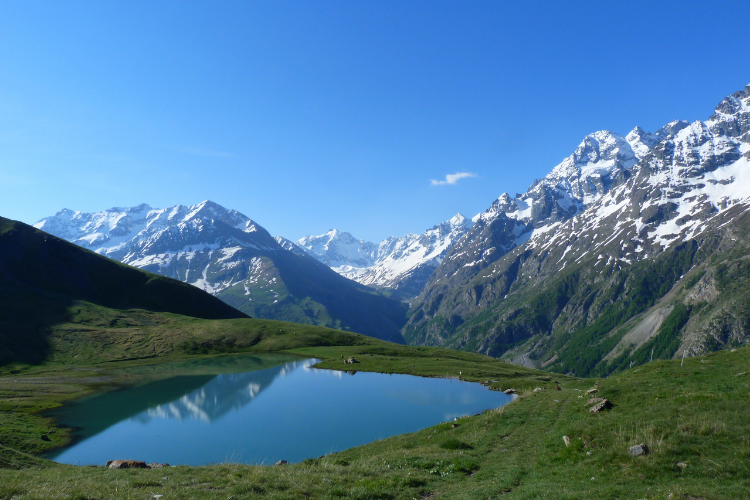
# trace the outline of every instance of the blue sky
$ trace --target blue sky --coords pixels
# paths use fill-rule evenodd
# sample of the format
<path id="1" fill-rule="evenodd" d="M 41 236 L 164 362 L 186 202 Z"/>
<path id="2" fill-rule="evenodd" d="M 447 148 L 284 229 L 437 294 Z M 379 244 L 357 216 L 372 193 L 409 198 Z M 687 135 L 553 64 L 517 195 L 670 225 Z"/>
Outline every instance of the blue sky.
<path id="1" fill-rule="evenodd" d="M 624 135 L 636 125 L 651 131 L 674 119 L 706 119 L 720 99 L 750 83 L 749 36 L 745 2 L 548 2 L 492 1 L 456 2 L 427 1 L 121 2 L 0 2 L 0 215 L 30 223 L 65 208 L 88 212 L 145 202 L 157 208 L 210 200 L 241 211 L 275 234 L 295 239 L 336 227 L 368 240 L 421 231 L 459 212 L 471 216 L 484 210 L 503 192 L 521 192 L 572 152 L 586 134 L 606 128 Z M 474 174 L 449 183 L 434 183 L 460 171 Z"/>

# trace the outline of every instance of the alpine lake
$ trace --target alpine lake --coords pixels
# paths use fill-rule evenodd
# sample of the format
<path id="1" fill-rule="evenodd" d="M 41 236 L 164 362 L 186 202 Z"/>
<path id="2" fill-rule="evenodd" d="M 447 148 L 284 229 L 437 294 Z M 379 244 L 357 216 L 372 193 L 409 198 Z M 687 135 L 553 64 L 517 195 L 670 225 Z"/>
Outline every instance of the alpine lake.
<path id="1" fill-rule="evenodd" d="M 72 444 L 46 453 L 44 457 L 62 463 L 84 465 L 103 465 L 109 460 L 137 460 L 175 465 L 200 465 L 229 462 L 252 464 L 272 464 L 280 460 L 299 462 L 399 434 L 407 433 L 507 404 L 513 397 L 486 388 L 479 384 L 444 378 L 427 378 L 405 375 L 316 369 L 312 367 L 318 360 L 282 354 L 224 356 L 134 368 L 147 382 L 133 387 L 91 395 L 48 413 L 61 425 L 74 429 Z"/>

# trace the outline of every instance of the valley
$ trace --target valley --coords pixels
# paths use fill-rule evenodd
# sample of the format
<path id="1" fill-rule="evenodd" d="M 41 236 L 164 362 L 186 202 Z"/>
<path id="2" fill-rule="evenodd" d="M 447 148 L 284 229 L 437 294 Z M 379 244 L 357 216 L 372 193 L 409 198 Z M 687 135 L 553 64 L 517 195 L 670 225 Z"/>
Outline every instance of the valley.
<path id="1" fill-rule="evenodd" d="M 286 249 L 262 227 L 244 215 L 209 201 L 191 206 L 175 206 L 168 209 L 153 209 L 147 205 L 125 208 L 117 208 L 93 214 L 64 210 L 35 224 L 37 228 L 125 264 L 189 283 L 209 293 L 249 316 L 317 325 L 360 332 L 370 336 L 403 343 L 399 330 L 405 321 L 405 305 L 341 276 L 303 252 Z"/>
<path id="2" fill-rule="evenodd" d="M 748 344 L 748 283 L 743 262 L 750 250 L 748 157 L 750 150 L 750 86 L 723 99 L 707 121 L 671 121 L 652 134 L 637 126 L 624 136 L 605 130 L 587 135 L 574 152 L 522 194 L 502 194 L 487 210 L 469 219 L 460 214 L 421 233 L 389 238 L 377 243 L 358 240 L 349 233 L 334 229 L 322 235 L 305 237 L 295 242 L 271 234 L 246 216 L 209 201 L 197 205 L 155 209 L 145 205 L 88 213 L 63 210 L 38 222 L 34 226 L 113 259 L 195 285 L 252 317 L 307 323 L 353 331 L 394 342 L 445 347 L 480 353 L 562 374 L 603 376 L 652 359 L 675 359 Z"/>
<path id="3" fill-rule="evenodd" d="M 251 497 L 284 498 L 413 498 L 420 497 L 473 498 L 511 494 L 516 498 L 537 498 L 550 495 L 571 499 L 594 494 L 605 497 L 662 498 L 670 496 L 739 499 L 748 488 L 748 419 L 737 410 L 750 392 L 750 348 L 743 347 L 676 360 L 658 360 L 591 380 L 522 367 L 480 354 L 429 346 L 404 346 L 342 330 L 245 317 L 196 287 L 120 264 L 19 223 L 3 220 L 0 278 L 11 307 L 3 307 L 2 323 L 4 360 L 0 368 L 0 493 L 3 498 L 138 498 L 159 495 L 181 498 Z M 49 417 L 47 412 L 78 398 L 138 386 L 155 379 L 167 364 L 240 353 L 279 353 L 323 360 L 315 368 L 453 378 L 486 385 L 490 390 L 513 390 L 519 398 L 509 405 L 357 447 L 276 467 L 225 463 L 196 467 L 174 464 L 169 468 L 124 470 L 56 464 L 38 456 L 69 442 L 74 433 Z M 611 402 L 609 407 L 592 414 L 590 392 Z M 47 263 L 32 274 L 14 258 Z M 630 448 L 644 443 L 649 448 L 647 456 L 631 456 Z M 692 288 L 706 275 L 687 277 Z M 694 290 L 692 297 L 705 297 L 705 287 Z M 667 322 L 679 328 L 682 316 Z M 149 290 L 158 284 L 158 293 L 152 297 Z M 40 344 L 46 349 L 32 356 Z M 359 363 L 343 363 L 353 356 Z"/>

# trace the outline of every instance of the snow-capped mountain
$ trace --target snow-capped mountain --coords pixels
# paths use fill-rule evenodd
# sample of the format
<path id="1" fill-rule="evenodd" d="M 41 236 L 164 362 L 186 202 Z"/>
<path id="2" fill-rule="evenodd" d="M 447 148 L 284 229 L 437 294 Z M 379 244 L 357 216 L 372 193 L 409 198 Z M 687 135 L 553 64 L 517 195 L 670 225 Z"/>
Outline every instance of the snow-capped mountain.
<path id="1" fill-rule="evenodd" d="M 426 281 L 443 259 L 448 250 L 472 227 L 473 221 L 458 213 L 452 218 L 427 230 L 422 234 L 410 234 L 400 237 L 389 237 L 377 244 L 356 239 L 350 233 L 333 230 L 319 236 L 308 236 L 297 241 L 297 245 L 341 275 L 366 285 L 391 288 L 398 291 L 401 297 L 414 297 L 420 292 Z"/>
<path id="2" fill-rule="evenodd" d="M 603 196 L 615 182 L 626 180 L 630 175 L 630 169 L 648 153 L 670 131 L 678 130 L 687 126 L 687 122 L 672 122 L 655 133 L 648 133 L 637 126 L 625 137 L 606 130 L 596 132 L 586 136 L 573 153 L 552 169 L 550 173 L 542 179 L 534 182 L 525 194 L 512 198 L 505 192 L 477 219 L 488 222 L 502 215 L 525 225 L 520 231 L 518 244 L 525 241 L 525 235 L 537 228 L 572 217 Z"/>
<path id="3" fill-rule="evenodd" d="M 693 239 L 712 228 L 711 220 L 716 220 L 736 206 L 741 207 L 750 200 L 750 85 L 745 90 L 728 97 L 718 105 L 715 112 L 707 121 L 681 122 L 679 127 L 670 127 L 671 133 L 653 147 L 631 171 L 629 178 L 615 186 L 606 196 L 599 199 L 586 212 L 564 224 L 533 234 L 528 247 L 549 251 L 565 242 L 566 253 L 578 260 L 606 249 L 611 258 L 623 259 L 626 264 L 649 257 L 666 249 Z M 575 232 L 575 245 L 568 242 Z M 611 232 L 601 230 L 606 227 L 611 227 Z"/>
<path id="4" fill-rule="evenodd" d="M 522 196 L 502 196 L 478 218 L 473 228 L 448 253 L 414 304 L 404 333 L 407 341 L 467 348 L 495 355 L 521 353 L 537 365 L 578 374 L 607 373 L 657 340 L 661 323 L 671 310 L 680 311 L 681 336 L 658 340 L 658 346 L 668 345 L 664 355 L 701 352 L 709 345 L 723 345 L 749 338 L 743 315 L 750 312 L 746 297 L 750 286 L 721 290 L 725 267 L 742 266 L 741 256 L 750 253 L 746 211 L 750 205 L 750 86 L 724 99 L 707 122 L 671 122 L 652 135 L 636 128 L 624 138 L 606 131 L 589 135 L 573 153 Z M 688 274 L 698 280 L 691 292 L 672 287 Z M 633 334 L 643 316 L 652 313 L 658 318 Z M 690 308 L 697 307 L 696 295 L 706 299 L 700 315 L 690 316 Z M 717 333 L 716 324 L 724 324 L 724 333 Z"/>
<path id="5" fill-rule="evenodd" d="M 395 301 L 376 294 L 356 283 L 338 275 L 306 254 L 287 240 L 274 238 L 261 226 L 237 211 L 227 209 L 209 200 L 193 206 L 178 205 L 165 209 L 156 209 L 144 204 L 128 208 L 115 208 L 95 213 L 83 213 L 65 209 L 34 224 L 37 228 L 124 263 L 193 284 L 246 313 L 256 317 L 295 321 L 349 329 L 377 337 L 399 340 L 398 330 L 403 321 L 403 307 Z"/>
<path id="6" fill-rule="evenodd" d="M 351 268 L 362 269 L 374 265 L 377 259 L 378 246 L 374 243 L 358 240 L 349 233 L 332 229 L 322 235 L 318 236 L 311 235 L 302 238 L 296 242 L 297 246 L 303 249 L 322 262 L 338 272 L 343 268 Z"/>
<path id="7" fill-rule="evenodd" d="M 234 275 L 220 282 L 208 279 L 209 264 L 197 269 L 193 261 L 198 254 L 206 253 L 207 261 L 211 261 L 215 251 L 217 261 L 230 268 L 236 266 L 238 262 L 233 256 L 243 249 L 267 251 L 279 251 L 280 247 L 267 231 L 239 212 L 225 209 L 209 200 L 193 206 L 178 205 L 167 209 L 155 209 L 145 204 L 127 208 L 117 207 L 97 213 L 83 213 L 65 209 L 34 224 L 37 228 L 113 259 L 193 284 L 212 294 L 216 294 L 236 284 Z"/>
<path id="8" fill-rule="evenodd" d="M 649 133 L 637 126 L 625 137 L 606 130 L 587 135 L 570 157 L 566 158 L 541 180 L 536 180 L 525 194 L 513 198 L 505 192 L 484 212 L 470 219 L 459 214 L 420 235 L 410 234 L 400 237 L 390 237 L 377 244 L 356 239 L 349 233 L 333 230 L 319 236 L 309 236 L 296 241 L 297 245 L 342 275 L 366 285 L 381 286 L 399 290 L 402 297 L 416 297 L 448 252 L 468 232 L 464 245 L 482 242 L 480 248 L 464 250 L 476 256 L 476 261 L 495 260 L 527 240 L 535 230 L 572 217 L 603 196 L 616 181 L 626 179 L 630 174 L 630 169 L 656 145 L 662 137 L 687 125 L 687 122 L 672 122 L 655 133 Z M 453 275 L 457 270 L 449 266 L 444 269 L 446 274 Z"/>
<path id="9" fill-rule="evenodd" d="M 445 262 L 438 268 L 431 281 L 451 278 L 472 276 L 477 270 L 497 260 L 513 249 L 525 243 L 534 233 L 574 217 L 603 196 L 615 183 L 625 181 L 631 174 L 630 169 L 643 158 L 666 132 L 667 126 L 654 133 L 645 132 L 637 126 L 625 137 L 609 131 L 599 131 L 586 136 L 572 154 L 554 167 L 548 175 L 535 181 L 525 193 L 512 197 L 505 192 L 484 212 L 474 217 L 475 223 L 456 247 L 452 248 Z M 679 128 L 680 122 L 673 122 L 670 128 Z"/>

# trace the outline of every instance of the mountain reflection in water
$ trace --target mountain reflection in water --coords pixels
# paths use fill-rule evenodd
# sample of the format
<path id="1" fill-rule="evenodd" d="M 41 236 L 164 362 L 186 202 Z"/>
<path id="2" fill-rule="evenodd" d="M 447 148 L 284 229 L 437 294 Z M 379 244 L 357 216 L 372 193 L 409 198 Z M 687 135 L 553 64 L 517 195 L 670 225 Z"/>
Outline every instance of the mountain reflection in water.
<path id="1" fill-rule="evenodd" d="M 247 373 L 218 375 L 198 389 L 186 394 L 177 400 L 154 406 L 135 416 L 134 419 L 142 423 L 146 423 L 156 418 L 181 419 L 194 418 L 209 422 L 216 420 L 228 412 L 234 410 L 238 410 L 249 403 L 273 382 L 276 377 L 282 377 L 299 366 L 306 368 L 314 364 L 318 360 L 305 360 L 300 362 L 294 361 L 278 367 Z"/>
<path id="2" fill-rule="evenodd" d="M 155 418 L 171 418 L 180 419 L 195 418 L 209 422 L 234 409 L 238 409 L 250 402 L 278 376 L 284 376 L 301 362 L 308 366 L 317 360 L 302 360 L 297 356 L 269 354 L 260 356 L 243 355 L 201 359 L 190 362 L 167 363 L 162 365 L 141 367 L 131 370 L 136 375 L 156 379 L 146 384 L 95 395 L 69 404 L 48 413 L 62 425 L 74 429 L 73 438 L 74 443 L 90 438 L 122 421 L 130 419 L 145 424 Z M 48 456 L 56 456 L 60 450 L 52 450 Z M 251 389 L 242 394 L 243 389 Z"/>
<path id="3" fill-rule="evenodd" d="M 404 375 L 358 372 L 356 376 L 339 371 L 320 370 L 309 367 L 317 360 L 281 355 L 245 355 L 141 367 L 134 374 L 153 380 L 143 385 L 93 396 L 49 413 L 62 424 L 75 429 L 74 441 L 70 446 L 47 453 L 47 458 L 68 464 L 103 464 L 108 460 L 125 459 L 193 465 L 222 462 L 273 463 L 281 459 L 296 462 L 367 443 L 393 435 L 416 431 L 459 416 L 475 414 L 508 403 L 511 397 L 476 384 L 447 379 L 426 378 Z"/>

